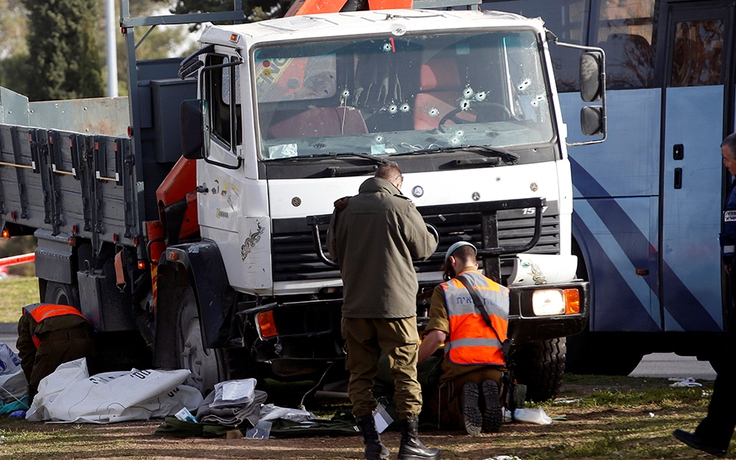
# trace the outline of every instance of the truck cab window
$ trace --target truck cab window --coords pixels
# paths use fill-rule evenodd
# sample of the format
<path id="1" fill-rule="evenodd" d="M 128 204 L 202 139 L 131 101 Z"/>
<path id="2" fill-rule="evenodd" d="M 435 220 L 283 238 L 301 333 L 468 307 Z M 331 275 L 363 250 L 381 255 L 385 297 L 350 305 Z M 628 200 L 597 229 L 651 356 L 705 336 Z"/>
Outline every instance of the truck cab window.
<path id="1" fill-rule="evenodd" d="M 486 10 L 497 10 L 513 12 L 529 17 L 541 17 L 545 22 L 545 27 L 556 35 L 562 42 L 585 45 L 588 32 L 587 21 L 591 10 L 590 0 L 565 0 L 550 2 L 531 0 L 491 0 L 482 2 L 481 9 Z M 579 91 L 578 70 L 579 51 L 570 48 L 560 47 L 549 47 L 554 69 L 558 92 L 574 92 Z"/>
<path id="2" fill-rule="evenodd" d="M 274 59 L 264 58 L 256 60 L 257 90 L 258 97 L 261 102 L 305 101 L 332 98 L 336 92 L 336 58 L 335 54 Z"/>
<path id="3" fill-rule="evenodd" d="M 253 63 L 262 159 L 280 160 L 296 157 L 315 157 L 341 153 L 362 153 L 372 155 L 434 154 L 449 148 L 483 146 L 529 149 L 529 145 L 549 144 L 553 138 L 553 124 L 544 72 L 540 59 L 538 37 L 528 30 L 514 32 L 458 33 L 375 37 L 368 39 L 341 38 L 302 43 L 298 46 L 270 45 L 255 50 Z M 541 161 L 540 157 L 530 153 L 524 161 Z"/>
<path id="4" fill-rule="evenodd" d="M 239 86 L 240 82 L 238 66 L 228 66 L 209 69 L 204 72 L 205 98 L 209 102 L 211 132 L 214 138 L 230 150 L 242 143 L 242 126 L 240 92 Z M 229 63 L 230 57 L 219 55 L 208 55 L 206 66 L 216 66 Z"/>

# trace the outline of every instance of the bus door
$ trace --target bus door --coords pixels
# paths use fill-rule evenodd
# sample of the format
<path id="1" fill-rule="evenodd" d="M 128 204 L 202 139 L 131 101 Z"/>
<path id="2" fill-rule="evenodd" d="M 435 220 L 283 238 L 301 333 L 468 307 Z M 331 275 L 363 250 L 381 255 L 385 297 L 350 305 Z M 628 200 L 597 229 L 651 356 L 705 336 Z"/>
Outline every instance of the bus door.
<path id="1" fill-rule="evenodd" d="M 723 327 L 723 314 L 721 296 L 720 254 L 718 240 L 722 199 L 723 170 L 719 145 L 724 136 L 726 62 L 732 40 L 728 39 L 734 2 L 662 2 L 661 14 L 660 45 L 665 52 L 662 96 L 663 112 L 660 187 L 660 276 L 662 319 L 665 331 L 720 331 Z"/>

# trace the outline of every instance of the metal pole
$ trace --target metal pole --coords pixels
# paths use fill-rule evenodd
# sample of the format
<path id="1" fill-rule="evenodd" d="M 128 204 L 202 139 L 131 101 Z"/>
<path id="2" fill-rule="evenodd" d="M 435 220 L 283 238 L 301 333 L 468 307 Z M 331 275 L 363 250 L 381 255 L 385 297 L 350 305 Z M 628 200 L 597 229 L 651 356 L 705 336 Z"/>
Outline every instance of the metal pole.
<path id="1" fill-rule="evenodd" d="M 116 32 L 118 28 L 118 23 L 115 16 L 115 0 L 105 0 L 106 8 L 106 53 L 107 75 L 107 97 L 118 97 L 118 92 L 117 65 Z"/>

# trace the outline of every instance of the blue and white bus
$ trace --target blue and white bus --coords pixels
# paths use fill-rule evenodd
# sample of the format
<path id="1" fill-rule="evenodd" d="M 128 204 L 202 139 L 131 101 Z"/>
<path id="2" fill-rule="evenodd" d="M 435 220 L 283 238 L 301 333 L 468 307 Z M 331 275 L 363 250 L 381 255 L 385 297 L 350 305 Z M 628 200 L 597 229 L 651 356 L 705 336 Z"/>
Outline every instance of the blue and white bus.
<path id="1" fill-rule="evenodd" d="M 608 134 L 606 143 L 570 148 L 575 200 L 573 227 L 574 247 L 579 259 L 579 276 L 589 279 L 591 287 L 591 313 L 587 332 L 568 339 L 568 371 L 626 375 L 635 368 L 644 354 L 663 351 L 715 361 L 731 304 L 722 272 L 718 239 L 722 204 L 727 194 L 729 177 L 721 161 L 720 144 L 724 136 L 734 131 L 734 102 L 736 74 L 734 63 L 734 20 L 736 1 L 622 0 L 485 0 L 482 8 L 509 11 L 544 19 L 547 28 L 564 41 L 604 48 L 606 55 Z M 582 102 L 576 88 L 578 51 L 557 47 L 551 49 L 565 122 L 574 127 Z M 570 142 L 578 135 L 570 130 Z"/>

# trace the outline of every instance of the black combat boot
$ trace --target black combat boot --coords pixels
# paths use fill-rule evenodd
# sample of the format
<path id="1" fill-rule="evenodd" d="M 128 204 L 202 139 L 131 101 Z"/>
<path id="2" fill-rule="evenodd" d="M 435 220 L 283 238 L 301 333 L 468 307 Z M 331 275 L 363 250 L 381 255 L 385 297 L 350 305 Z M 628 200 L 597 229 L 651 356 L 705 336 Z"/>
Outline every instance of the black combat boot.
<path id="1" fill-rule="evenodd" d="M 426 447 L 418 438 L 418 417 L 414 417 L 406 420 L 401 420 L 401 427 L 402 437 L 398 456 L 398 460 L 437 460 L 441 458 L 440 449 Z"/>
<path id="2" fill-rule="evenodd" d="M 376 428 L 374 418 L 372 414 L 368 414 L 357 418 L 357 422 L 363 434 L 365 447 L 364 458 L 371 460 L 379 460 L 388 459 L 390 455 L 390 452 L 387 447 L 382 444 L 379 433 Z"/>

